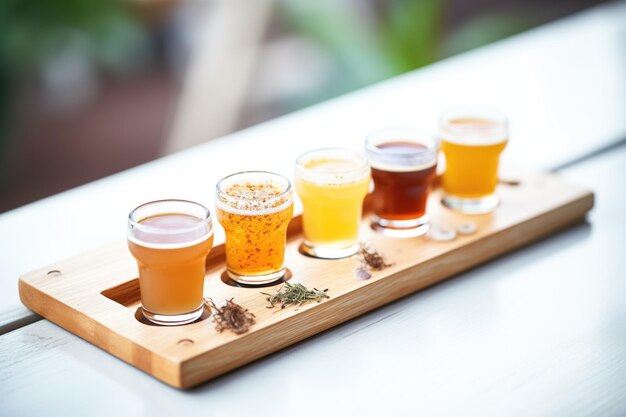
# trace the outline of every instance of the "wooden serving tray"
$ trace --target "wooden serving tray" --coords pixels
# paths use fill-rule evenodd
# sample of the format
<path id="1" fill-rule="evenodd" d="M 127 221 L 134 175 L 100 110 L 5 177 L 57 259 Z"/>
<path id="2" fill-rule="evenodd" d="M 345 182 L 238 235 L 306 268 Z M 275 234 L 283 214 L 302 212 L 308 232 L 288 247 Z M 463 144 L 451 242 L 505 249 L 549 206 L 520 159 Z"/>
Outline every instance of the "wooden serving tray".
<path id="1" fill-rule="evenodd" d="M 140 298 L 136 264 L 123 241 L 24 275 L 19 279 L 19 291 L 22 302 L 35 312 L 151 375 L 175 387 L 188 388 L 269 354 L 392 301 L 451 277 L 461 272 L 540 238 L 582 219 L 593 206 L 593 193 L 568 184 L 552 174 L 524 174 L 515 178 L 520 185 L 499 185 L 502 204 L 493 214 L 464 216 L 446 209 L 439 203 L 441 195 L 437 190 L 430 195 L 429 211 L 434 221 L 452 226 L 471 221 L 477 225 L 477 232 L 448 242 L 431 241 L 427 238 L 395 239 L 379 235 L 370 230 L 367 217 L 362 224 L 362 238 L 376 247 L 393 265 L 365 280 L 356 279 L 353 273 L 358 264 L 357 259 L 323 260 L 307 257 L 297 252 L 300 241 L 300 218 L 296 217 L 290 226 L 285 262 L 292 273 L 291 282 L 300 282 L 308 287 L 327 288 L 330 299 L 296 308 L 268 309 L 266 299 L 259 291 L 274 292 L 277 287 L 260 289 L 240 288 L 223 283 L 221 276 L 224 269 L 224 249 L 220 241 L 212 250 L 207 261 L 205 295 L 213 298 L 218 306 L 231 297 L 256 315 L 257 322 L 248 333 L 238 336 L 227 330 L 220 334 L 206 312 L 200 321 L 180 327 L 163 327 L 147 324 L 138 309 Z"/>

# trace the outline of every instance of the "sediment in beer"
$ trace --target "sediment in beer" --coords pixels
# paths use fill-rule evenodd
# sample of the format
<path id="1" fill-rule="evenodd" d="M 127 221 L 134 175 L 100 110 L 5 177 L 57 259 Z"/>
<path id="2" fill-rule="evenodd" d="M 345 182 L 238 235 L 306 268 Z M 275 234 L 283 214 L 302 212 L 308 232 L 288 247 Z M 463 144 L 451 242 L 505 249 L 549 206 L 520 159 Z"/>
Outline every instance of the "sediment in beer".
<path id="1" fill-rule="evenodd" d="M 284 195 L 285 188 L 271 181 L 246 181 L 239 183 L 233 183 L 221 190 L 225 198 L 217 197 L 217 219 L 226 231 L 226 253 L 227 267 L 229 271 L 241 276 L 260 275 L 265 275 L 277 272 L 283 268 L 287 228 L 293 214 L 293 203 L 290 195 Z"/>

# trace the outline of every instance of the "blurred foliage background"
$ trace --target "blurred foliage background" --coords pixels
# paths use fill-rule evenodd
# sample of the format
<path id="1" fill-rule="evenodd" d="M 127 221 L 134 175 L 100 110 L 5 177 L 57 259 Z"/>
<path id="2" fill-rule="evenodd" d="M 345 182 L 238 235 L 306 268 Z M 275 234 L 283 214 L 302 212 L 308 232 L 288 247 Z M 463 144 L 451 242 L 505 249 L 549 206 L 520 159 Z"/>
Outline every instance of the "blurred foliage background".
<path id="1" fill-rule="evenodd" d="M 167 151 L 172 129 L 198 51 L 205 50 L 207 26 L 222 28 L 208 38 L 213 44 L 223 41 L 225 54 L 215 47 L 215 56 L 208 56 L 209 66 L 232 65 L 228 58 L 237 46 L 232 37 L 245 35 L 251 17 L 245 0 L 3 0 L 0 4 L 0 212 L 156 158 Z M 247 86 L 242 99 L 225 109 L 233 122 L 203 136 L 203 141 L 342 94 L 500 39 L 598 3 L 592 0 L 547 1 L 495 0 L 258 0 L 269 12 L 269 20 L 260 23 L 262 36 L 247 35 L 245 46 L 255 48 L 256 65 L 239 80 L 230 80 Z M 220 24 L 223 19 L 231 19 L 236 24 Z M 207 96 L 207 101 L 225 98 Z"/>

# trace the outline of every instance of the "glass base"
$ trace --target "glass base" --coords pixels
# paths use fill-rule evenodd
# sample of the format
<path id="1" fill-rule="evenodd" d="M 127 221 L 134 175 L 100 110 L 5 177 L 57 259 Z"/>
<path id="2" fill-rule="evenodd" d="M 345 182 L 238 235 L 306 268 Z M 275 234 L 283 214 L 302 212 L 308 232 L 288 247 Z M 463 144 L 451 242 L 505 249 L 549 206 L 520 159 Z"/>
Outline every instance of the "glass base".
<path id="1" fill-rule="evenodd" d="M 202 316 L 204 309 L 204 304 L 201 304 L 197 309 L 191 312 L 183 314 L 173 315 L 166 315 L 154 313 L 146 309 L 142 305 L 142 311 L 145 318 L 151 322 L 159 325 L 168 326 L 174 326 L 187 324 L 195 321 Z"/>
<path id="2" fill-rule="evenodd" d="M 498 205 L 500 201 L 499 197 L 495 194 L 479 198 L 462 198 L 450 195 L 445 196 L 442 200 L 442 204 L 446 207 L 464 214 L 485 214 L 494 211 Z"/>
<path id="3" fill-rule="evenodd" d="M 372 229 L 386 236 L 400 238 L 408 238 L 421 236 L 427 233 L 430 227 L 430 219 L 426 215 L 419 218 L 410 220 L 388 220 L 376 216 L 371 224 Z"/>
<path id="4" fill-rule="evenodd" d="M 278 271 L 272 273 L 261 275 L 245 275 L 239 274 L 229 270 L 226 271 L 229 278 L 235 282 L 247 286 L 264 286 L 271 283 L 281 280 L 285 276 L 286 272 L 286 268 L 283 268 Z"/>
<path id="5" fill-rule="evenodd" d="M 333 247 L 321 245 L 315 245 L 305 240 L 299 247 L 299 251 L 304 254 L 312 257 L 324 259 L 339 259 L 352 256 L 358 252 L 359 248 L 359 244 L 354 244 L 344 248 Z"/>

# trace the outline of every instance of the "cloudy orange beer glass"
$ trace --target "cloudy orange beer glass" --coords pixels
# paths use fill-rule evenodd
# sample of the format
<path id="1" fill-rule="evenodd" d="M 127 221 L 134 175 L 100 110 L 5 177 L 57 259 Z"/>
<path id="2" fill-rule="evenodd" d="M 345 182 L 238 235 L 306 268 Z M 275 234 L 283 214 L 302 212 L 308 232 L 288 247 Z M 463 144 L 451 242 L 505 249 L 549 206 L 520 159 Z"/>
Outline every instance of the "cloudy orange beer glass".
<path id="1" fill-rule="evenodd" d="M 245 285 L 260 285 L 270 283 L 281 279 L 285 273 L 284 261 L 287 227 L 292 217 L 293 207 L 292 186 L 288 179 L 280 175 L 263 171 L 249 171 L 234 174 L 226 177 L 219 181 L 216 188 L 216 205 L 217 219 L 224 228 L 226 237 L 225 248 L 226 253 L 227 273 L 232 280 Z"/>
<path id="2" fill-rule="evenodd" d="M 142 308 L 144 316 L 152 322 L 163 325 L 178 325 L 193 322 L 203 314 L 203 291 L 206 256 L 212 248 L 213 238 L 212 220 L 208 209 L 197 203 L 184 200 L 160 200 L 141 205 L 130 213 L 128 221 L 128 246 L 138 265 Z"/>

